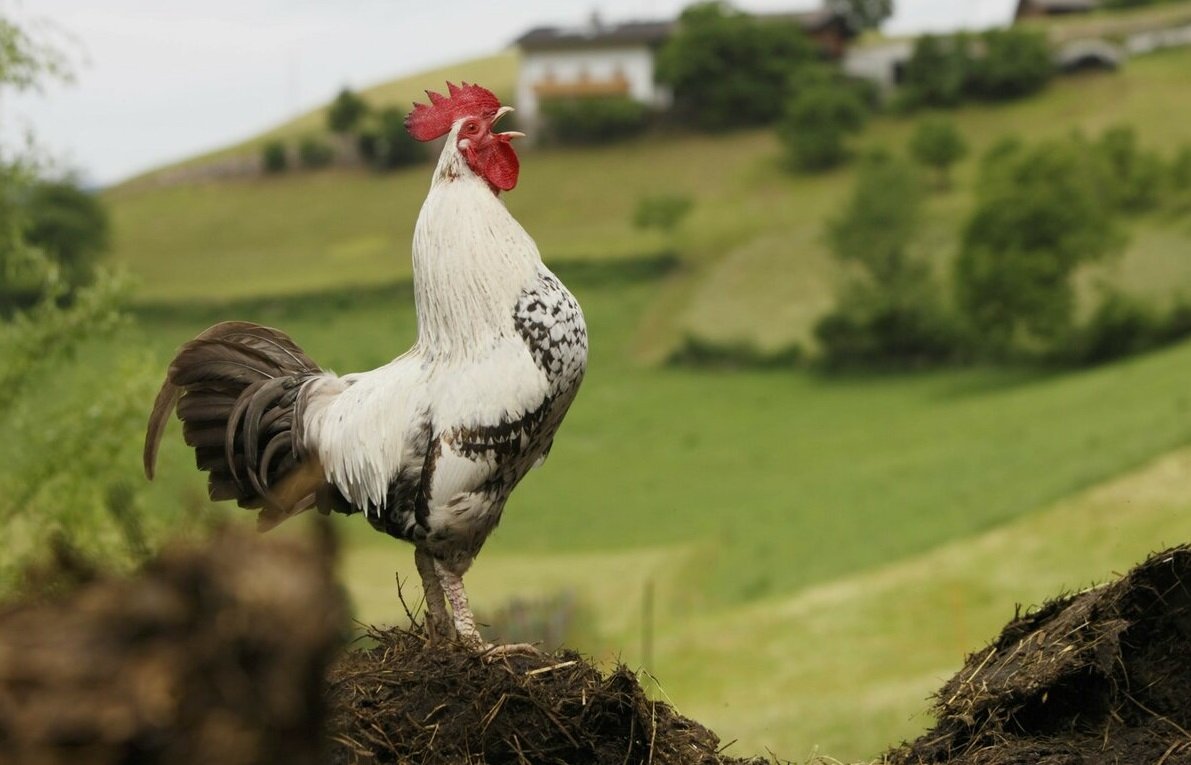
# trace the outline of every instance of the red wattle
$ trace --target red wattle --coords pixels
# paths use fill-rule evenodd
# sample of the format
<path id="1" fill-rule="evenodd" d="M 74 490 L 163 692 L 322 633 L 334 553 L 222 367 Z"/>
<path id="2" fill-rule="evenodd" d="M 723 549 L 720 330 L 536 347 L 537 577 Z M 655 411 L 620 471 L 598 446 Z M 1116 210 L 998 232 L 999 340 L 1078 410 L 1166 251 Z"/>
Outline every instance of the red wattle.
<path id="1" fill-rule="evenodd" d="M 497 136 L 493 144 L 479 153 L 477 158 L 481 174 L 493 187 L 505 191 L 513 189 L 517 183 L 519 171 L 519 159 L 516 154 L 508 139 Z"/>

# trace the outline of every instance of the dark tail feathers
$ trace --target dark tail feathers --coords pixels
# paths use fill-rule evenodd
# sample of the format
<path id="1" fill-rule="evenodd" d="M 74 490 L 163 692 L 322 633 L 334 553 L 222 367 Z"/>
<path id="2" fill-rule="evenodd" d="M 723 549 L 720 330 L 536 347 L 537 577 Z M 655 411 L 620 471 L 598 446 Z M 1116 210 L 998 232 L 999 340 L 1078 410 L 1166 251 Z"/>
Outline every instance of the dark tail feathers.
<path id="1" fill-rule="evenodd" d="M 146 476 L 153 477 L 158 449 L 171 409 L 182 419 L 185 442 L 195 449 L 198 468 L 209 472 L 209 494 L 212 500 L 236 500 L 242 508 L 264 508 L 260 523 L 267 527 L 313 504 L 334 504 L 334 498 L 313 496 L 326 488 L 316 462 L 303 460 L 301 449 L 305 383 L 324 372 L 284 332 L 247 322 L 226 322 L 211 327 L 181 348 L 170 366 L 149 418 L 143 456 Z M 281 485 L 298 477 L 299 487 Z"/>

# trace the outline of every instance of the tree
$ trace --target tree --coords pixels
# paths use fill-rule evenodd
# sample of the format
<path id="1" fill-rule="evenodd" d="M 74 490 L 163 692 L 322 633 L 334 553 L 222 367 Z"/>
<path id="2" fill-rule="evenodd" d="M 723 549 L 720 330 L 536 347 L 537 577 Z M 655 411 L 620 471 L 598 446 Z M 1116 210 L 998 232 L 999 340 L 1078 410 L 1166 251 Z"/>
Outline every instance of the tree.
<path id="1" fill-rule="evenodd" d="M 1015 27 L 1008 29 L 987 31 L 980 36 L 984 54 L 973 58 L 965 89 L 975 97 L 993 100 L 1007 100 L 1029 95 L 1043 88 L 1054 74 L 1055 66 L 1047 39 L 1042 32 Z"/>
<path id="2" fill-rule="evenodd" d="M 906 62 L 900 98 L 903 105 L 910 108 L 923 107 L 953 107 L 962 101 L 972 65 L 969 49 L 970 45 L 967 36 L 942 37 L 928 34 L 917 37 L 910 57 Z"/>
<path id="3" fill-rule="evenodd" d="M 836 308 L 817 323 L 815 331 L 827 366 L 915 366 L 941 362 L 954 355 L 956 344 L 950 322 L 943 312 L 938 289 L 927 263 L 912 254 L 912 244 L 919 230 L 923 197 L 922 189 L 914 167 L 885 153 L 868 155 L 860 165 L 853 193 L 845 209 L 828 224 L 827 240 L 836 258 L 849 269 L 849 276 L 837 300 Z"/>
<path id="4" fill-rule="evenodd" d="M 261 148 L 261 165 L 266 174 L 278 174 L 284 172 L 288 167 L 289 162 L 286 148 L 284 142 L 278 139 L 274 139 L 266 142 Z"/>
<path id="5" fill-rule="evenodd" d="M 979 351 L 994 357 L 1013 353 L 1048 354 L 1071 327 L 1074 307 L 1073 273 L 1080 265 L 1105 257 L 1120 241 L 1109 209 L 1097 187 L 1095 175 L 1076 141 L 1049 141 L 1027 150 L 1003 150 L 1001 163 L 985 163 L 976 207 L 964 230 L 955 272 L 956 303 L 968 321 Z"/>
<path id="6" fill-rule="evenodd" d="M 816 60 L 815 50 L 798 25 L 788 22 L 764 21 L 737 11 L 720 2 L 707 2 L 690 6 L 681 14 L 676 32 L 659 51 L 657 65 L 658 80 L 673 87 L 674 113 L 704 129 L 715 130 L 772 122 L 782 115 L 792 74 L 801 67 Z"/>
<path id="7" fill-rule="evenodd" d="M 354 131 L 369 111 L 368 103 L 350 89 L 345 87 L 339 93 L 329 107 L 327 113 L 327 128 L 338 135 Z"/>
<path id="8" fill-rule="evenodd" d="M 935 170 L 938 188 L 945 189 L 950 185 L 949 169 L 954 163 L 966 155 L 967 146 L 962 136 L 952 121 L 941 117 L 922 119 L 910 139 L 909 150 L 915 160 Z"/>
<path id="9" fill-rule="evenodd" d="M 27 202 L 28 225 L 26 231 L 26 241 L 41 250 L 61 271 L 61 277 L 68 287 L 73 289 L 91 282 L 98 257 L 108 249 L 110 229 L 107 211 L 97 196 L 82 189 L 73 180 L 64 179 L 52 181 L 40 181 L 33 186 Z"/>
<path id="10" fill-rule="evenodd" d="M 861 129 L 867 118 L 867 107 L 854 89 L 822 80 L 799 90 L 789 102 L 786 113 L 778 128 L 778 135 L 785 147 L 792 166 L 800 171 L 813 172 L 828 170 L 842 163 L 849 156 L 844 137 Z"/>
<path id="11" fill-rule="evenodd" d="M 1092 148 L 1104 164 L 1106 193 L 1117 208 L 1127 213 L 1138 213 L 1154 209 L 1161 199 L 1165 169 L 1160 158 L 1153 152 L 1143 150 L 1140 146 L 1134 128 L 1126 125 L 1117 125 L 1106 130 Z"/>
<path id="12" fill-rule="evenodd" d="M 335 159 L 335 151 L 327 142 L 316 136 L 305 136 L 300 140 L 297 153 L 299 163 L 304 167 L 310 169 L 319 169 L 331 165 Z"/>
<path id="13" fill-rule="evenodd" d="M 879 27 L 882 22 L 893 13 L 893 0 L 828 0 L 827 7 L 844 17 L 851 28 L 855 30 L 860 30 Z"/>
<path id="14" fill-rule="evenodd" d="M 404 125 L 405 115 L 401 110 L 389 106 L 376 114 L 370 124 L 362 129 L 358 138 L 358 145 L 361 156 L 376 170 L 387 171 L 419 162 L 426 156 L 423 145 L 410 136 Z"/>

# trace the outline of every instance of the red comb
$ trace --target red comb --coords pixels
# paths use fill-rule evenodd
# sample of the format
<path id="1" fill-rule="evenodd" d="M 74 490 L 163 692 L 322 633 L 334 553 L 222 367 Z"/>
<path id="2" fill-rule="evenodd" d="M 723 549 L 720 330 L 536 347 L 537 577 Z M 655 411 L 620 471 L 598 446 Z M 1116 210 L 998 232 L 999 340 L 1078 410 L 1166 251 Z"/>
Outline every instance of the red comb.
<path id="1" fill-rule="evenodd" d="M 413 109 L 407 116 L 404 123 L 407 130 L 417 141 L 429 141 L 448 133 L 456 120 L 463 116 L 493 117 L 501 106 L 497 97 L 490 91 L 480 86 L 463 82 L 460 87 L 447 82 L 449 96 L 445 97 L 436 92 L 426 91 L 430 105 L 415 103 Z"/>

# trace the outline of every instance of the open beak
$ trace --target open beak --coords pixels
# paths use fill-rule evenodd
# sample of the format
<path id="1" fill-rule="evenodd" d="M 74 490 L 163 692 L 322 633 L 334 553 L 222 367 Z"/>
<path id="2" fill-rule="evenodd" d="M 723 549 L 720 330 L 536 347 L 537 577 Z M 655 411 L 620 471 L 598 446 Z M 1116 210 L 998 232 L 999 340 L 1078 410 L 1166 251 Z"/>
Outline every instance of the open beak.
<path id="1" fill-rule="evenodd" d="M 514 107 L 505 105 L 499 108 L 495 116 L 492 121 L 493 126 L 505 115 L 515 110 Z M 520 138 L 525 137 L 524 133 L 517 131 L 508 131 L 497 134 L 507 139 Z"/>

